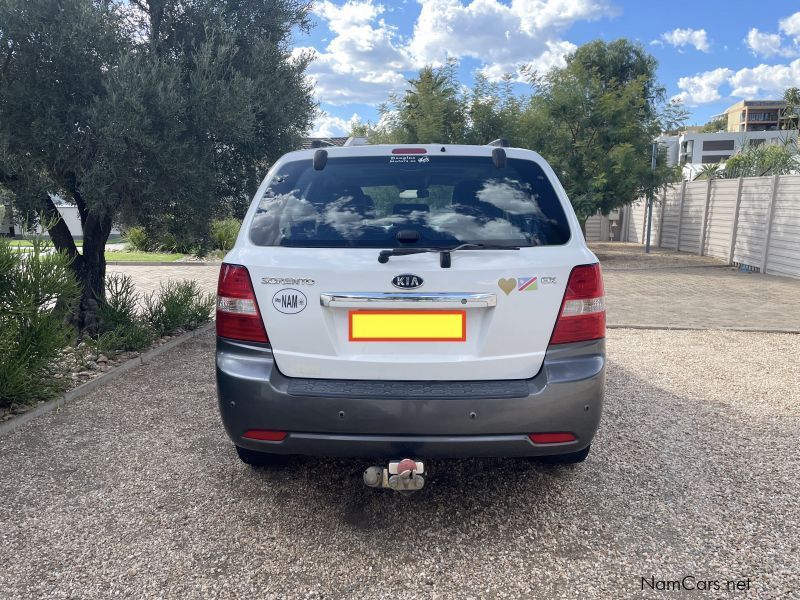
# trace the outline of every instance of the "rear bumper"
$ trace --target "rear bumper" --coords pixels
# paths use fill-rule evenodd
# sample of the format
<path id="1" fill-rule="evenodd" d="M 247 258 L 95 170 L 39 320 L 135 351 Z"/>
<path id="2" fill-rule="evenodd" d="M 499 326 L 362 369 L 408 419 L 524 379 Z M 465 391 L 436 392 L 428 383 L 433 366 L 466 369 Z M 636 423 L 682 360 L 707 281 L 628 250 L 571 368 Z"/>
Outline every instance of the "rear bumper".
<path id="1" fill-rule="evenodd" d="M 283 376 L 276 367 L 269 348 L 217 338 L 216 370 L 219 406 L 225 429 L 234 443 L 247 449 L 284 454 L 360 457 L 470 457 L 539 456 L 575 452 L 589 446 L 599 424 L 604 394 L 605 340 L 550 346 L 540 373 L 529 380 L 464 382 L 364 381 L 297 379 Z M 541 445 L 531 443 L 528 433 L 570 432 L 577 438 L 575 442 Z M 290 432 L 282 442 L 255 441 L 241 437 L 248 429 L 266 429 Z"/>

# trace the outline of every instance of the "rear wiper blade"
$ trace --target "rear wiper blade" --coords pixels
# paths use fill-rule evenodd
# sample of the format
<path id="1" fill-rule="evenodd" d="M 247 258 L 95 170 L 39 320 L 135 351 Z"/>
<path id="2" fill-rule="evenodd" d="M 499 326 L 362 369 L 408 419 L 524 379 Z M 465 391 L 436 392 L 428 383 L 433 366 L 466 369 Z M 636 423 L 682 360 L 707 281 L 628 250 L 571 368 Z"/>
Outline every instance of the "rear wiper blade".
<path id="1" fill-rule="evenodd" d="M 378 263 L 387 263 L 391 256 L 399 256 L 423 253 L 440 253 L 440 266 L 448 269 L 451 265 L 451 257 L 449 253 L 460 250 L 520 250 L 519 246 L 510 246 L 493 244 L 473 243 L 465 243 L 451 248 L 401 248 L 381 250 L 378 257 Z"/>
<path id="2" fill-rule="evenodd" d="M 444 251 L 452 252 L 458 250 L 471 250 L 475 249 L 486 250 L 520 250 L 520 246 L 513 246 L 494 244 L 472 243 L 465 243 L 449 249 L 444 249 Z"/>
<path id="3" fill-rule="evenodd" d="M 378 257 L 378 263 L 387 263 L 390 256 L 399 256 L 408 255 L 431 252 L 440 252 L 443 250 L 432 248 L 397 248 L 393 249 L 381 250 Z"/>
<path id="4" fill-rule="evenodd" d="M 443 249 L 440 256 L 440 266 L 443 268 L 449 268 L 451 265 L 451 258 L 450 253 L 454 251 L 463 250 L 520 250 L 520 247 L 494 244 L 472 243 L 464 243 L 450 249 Z"/>

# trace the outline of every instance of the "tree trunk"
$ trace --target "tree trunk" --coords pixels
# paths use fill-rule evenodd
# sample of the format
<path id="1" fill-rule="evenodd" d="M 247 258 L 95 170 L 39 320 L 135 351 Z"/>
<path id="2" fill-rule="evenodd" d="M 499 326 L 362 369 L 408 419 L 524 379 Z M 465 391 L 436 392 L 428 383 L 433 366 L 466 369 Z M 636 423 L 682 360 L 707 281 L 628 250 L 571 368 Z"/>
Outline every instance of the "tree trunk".
<path id="1" fill-rule="evenodd" d="M 66 252 L 73 260 L 72 269 L 82 289 L 80 300 L 72 317 L 72 323 L 80 331 L 91 335 L 97 333 L 99 324 L 98 319 L 99 302 L 104 301 L 104 289 L 106 265 L 104 251 L 111 229 L 111 217 L 107 214 L 95 214 L 82 209 L 83 243 L 82 253 L 78 252 L 73 238 L 66 224 L 49 197 L 44 202 L 44 212 L 48 222 L 48 231 L 56 249 Z"/>
<path id="2" fill-rule="evenodd" d="M 99 216 L 89 213 L 83 227 L 83 252 L 81 258 L 72 265 L 82 289 L 81 299 L 74 321 L 79 330 L 91 334 L 97 333 L 99 327 L 98 314 L 99 303 L 105 299 L 105 277 L 106 271 L 105 246 L 110 234 L 111 226 L 110 216 L 104 214 Z"/>

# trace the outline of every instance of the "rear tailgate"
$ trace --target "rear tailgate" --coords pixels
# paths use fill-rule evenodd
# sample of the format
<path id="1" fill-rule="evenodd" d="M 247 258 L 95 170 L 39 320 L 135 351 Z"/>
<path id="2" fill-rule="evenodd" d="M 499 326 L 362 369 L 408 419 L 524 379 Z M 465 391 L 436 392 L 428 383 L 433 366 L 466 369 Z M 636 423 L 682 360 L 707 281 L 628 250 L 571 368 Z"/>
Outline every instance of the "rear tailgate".
<path id="1" fill-rule="evenodd" d="M 573 265 L 595 261 L 585 247 L 568 245 L 556 247 L 536 247 L 517 250 L 475 250 L 454 252 L 451 269 L 440 268 L 438 253 L 394 257 L 386 264 L 378 263 L 375 249 L 245 248 L 227 260 L 247 264 L 278 368 L 289 377 L 382 380 L 492 380 L 530 378 L 540 370 Z M 399 290 L 391 284 L 395 275 L 415 274 L 423 284 L 414 290 Z M 463 318 L 463 332 L 457 329 Z"/>

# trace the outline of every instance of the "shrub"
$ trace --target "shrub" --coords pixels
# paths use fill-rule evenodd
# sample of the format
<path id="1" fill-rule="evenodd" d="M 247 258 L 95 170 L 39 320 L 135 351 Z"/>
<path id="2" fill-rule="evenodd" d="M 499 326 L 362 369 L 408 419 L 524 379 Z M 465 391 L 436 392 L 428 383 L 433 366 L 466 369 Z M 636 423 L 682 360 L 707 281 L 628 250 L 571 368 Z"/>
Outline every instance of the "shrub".
<path id="1" fill-rule="evenodd" d="M 130 276 L 118 274 L 111 274 L 106 279 L 106 300 L 99 306 L 100 332 L 96 340 L 97 349 L 100 354 L 113 355 L 120 351 L 139 350 L 149 345 L 155 337 L 155 333 L 149 326 L 139 311 L 139 305 L 141 301 L 141 295 L 137 292 Z"/>
<path id="2" fill-rule="evenodd" d="M 0 240 L 0 353 L 0 406 L 29 402 L 53 396 L 64 387 L 64 380 L 51 377 L 49 372 L 55 365 L 64 347 L 73 341 L 75 332 L 67 322 L 67 317 L 73 309 L 80 295 L 80 287 L 70 269 L 70 260 L 65 254 L 49 251 L 48 245 L 40 239 L 34 239 L 32 249 L 23 259 L 21 254 L 12 249 L 7 240 Z"/>
<path id="3" fill-rule="evenodd" d="M 144 227 L 135 226 L 129 229 L 126 233 L 124 237 L 133 250 L 141 252 L 146 252 L 152 250 L 152 243 L 148 234 Z"/>
<path id="4" fill-rule="evenodd" d="M 160 287 L 158 294 L 154 292 L 144 298 L 145 310 L 145 318 L 151 327 L 160 335 L 165 335 L 180 329 L 189 330 L 194 329 L 207 322 L 211 319 L 211 311 L 215 305 L 215 298 L 213 294 L 202 294 L 196 281 L 184 281 L 178 282 L 170 281 Z"/>
<path id="5" fill-rule="evenodd" d="M 160 251 L 185 254 L 192 253 L 194 245 L 193 241 L 185 239 L 170 232 L 167 232 L 161 236 L 159 246 Z"/>
<path id="6" fill-rule="evenodd" d="M 240 224 L 239 220 L 232 218 L 213 220 L 211 226 L 211 231 L 212 241 L 215 249 L 225 252 L 229 251 L 234 245 L 240 228 Z"/>

